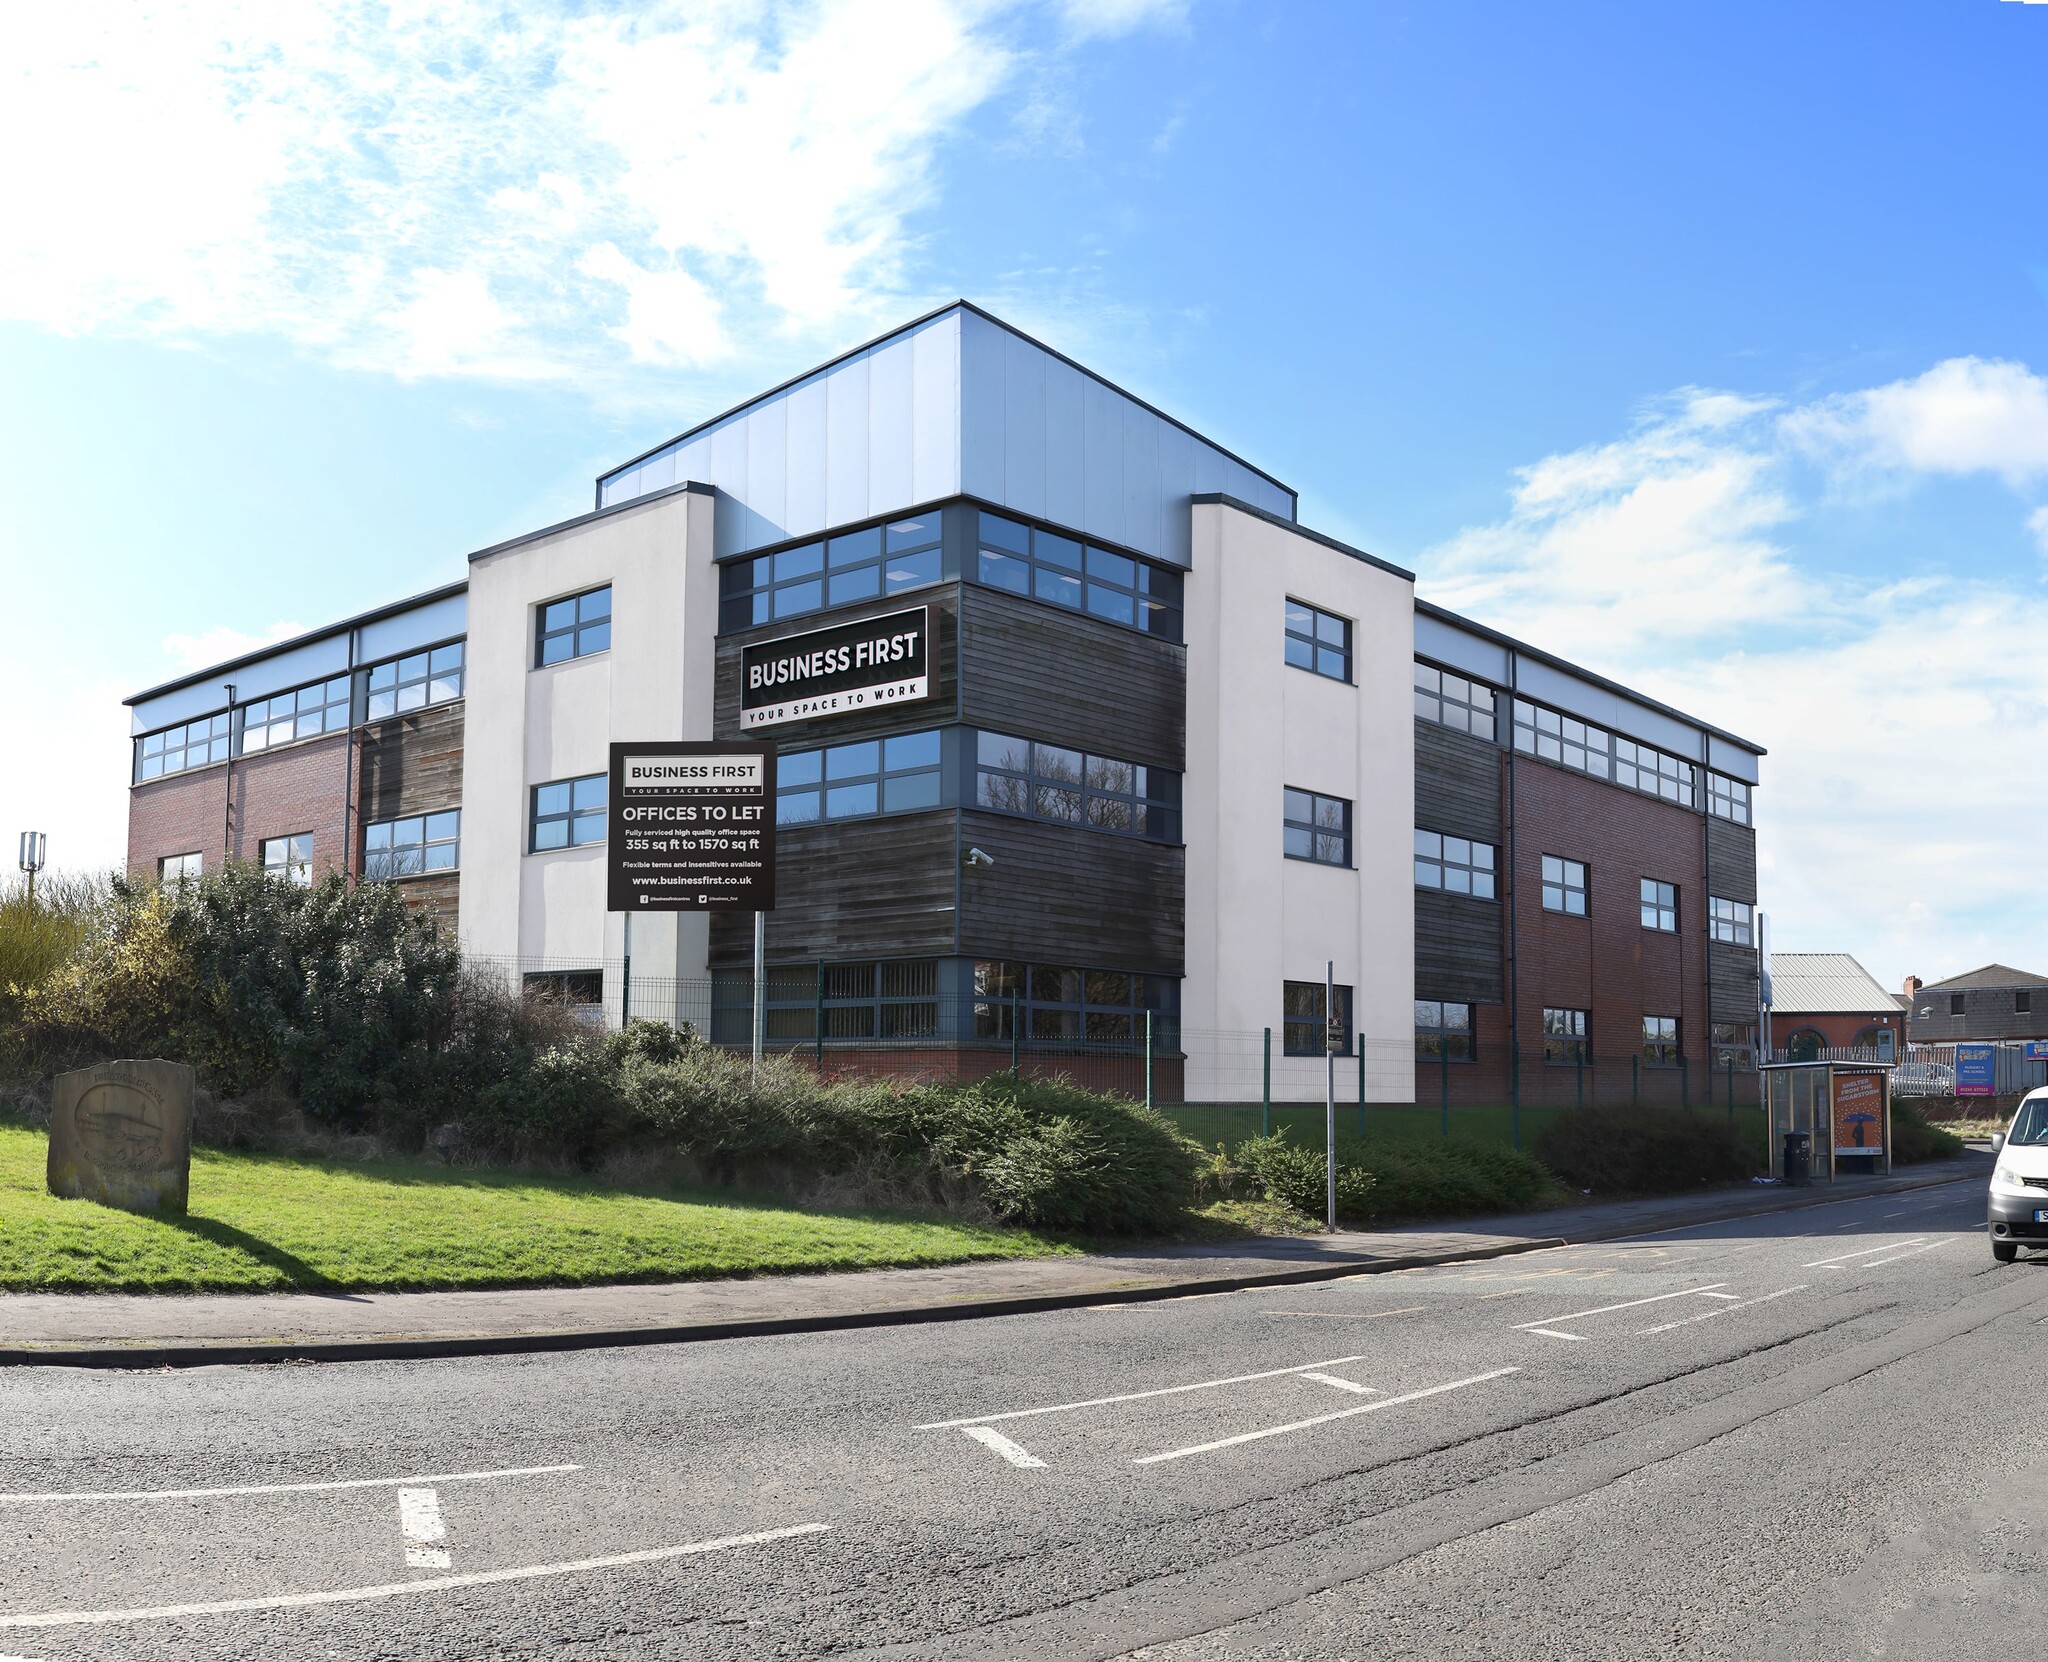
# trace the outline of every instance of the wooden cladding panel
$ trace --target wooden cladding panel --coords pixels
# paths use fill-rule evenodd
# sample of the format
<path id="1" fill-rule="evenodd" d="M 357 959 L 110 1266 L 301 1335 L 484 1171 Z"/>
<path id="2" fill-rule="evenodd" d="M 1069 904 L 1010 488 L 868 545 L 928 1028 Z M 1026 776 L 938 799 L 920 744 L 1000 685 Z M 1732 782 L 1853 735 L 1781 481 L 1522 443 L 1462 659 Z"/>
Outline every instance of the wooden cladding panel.
<path id="1" fill-rule="evenodd" d="M 1717 1022 L 1737 1022 L 1752 1023 L 1756 1020 L 1758 999 L 1758 957 L 1754 949 L 1711 940 L 1708 944 L 1709 1020 Z"/>
<path id="2" fill-rule="evenodd" d="M 1500 904 L 1420 888 L 1415 891 L 1415 998 L 1486 1004 L 1503 1004 L 1503 908 Z"/>
<path id="3" fill-rule="evenodd" d="M 970 724 L 1155 766 L 1184 769 L 1186 747 L 1186 675 L 1184 647 L 1036 601 L 967 584 L 961 589 L 962 716 Z"/>
<path id="4" fill-rule="evenodd" d="M 1090 830 L 970 810 L 961 814 L 961 848 L 980 847 L 996 864 L 963 869 L 961 879 L 961 949 L 970 955 L 1179 976 L 1184 968 L 1184 849 Z"/>
<path id="5" fill-rule="evenodd" d="M 783 625 L 719 640 L 715 654 L 714 733 L 719 739 L 759 738 L 772 740 L 784 749 L 797 750 L 931 728 L 957 719 L 959 674 L 960 587 L 951 585 L 793 619 Z M 746 645 L 794 636 L 919 606 L 929 606 L 938 667 L 931 697 L 912 703 L 886 706 L 869 713 L 837 714 L 817 720 L 785 723 L 748 732 L 740 726 L 742 648 Z"/>
<path id="6" fill-rule="evenodd" d="M 1501 751 L 1488 741 L 1419 719 L 1415 722 L 1415 810 L 1417 826 L 1481 840 L 1500 848 L 1503 842 Z"/>
<path id="7" fill-rule="evenodd" d="M 767 915 L 765 942 L 769 960 L 776 963 L 944 955 L 954 952 L 958 873 L 956 815 L 951 809 L 926 813 L 782 828 L 777 833 L 776 908 Z M 751 966 L 753 918 L 751 913 L 717 913 L 711 917 L 710 959 L 719 968 Z"/>
<path id="8" fill-rule="evenodd" d="M 1710 816 L 1707 821 L 1707 860 L 1708 886 L 1712 895 L 1754 905 L 1757 895 L 1757 868 L 1754 829 Z"/>
<path id="9" fill-rule="evenodd" d="M 358 762 L 360 811 L 366 823 L 461 806 L 463 770 L 464 705 L 459 701 L 416 713 L 389 718 L 364 727 Z"/>

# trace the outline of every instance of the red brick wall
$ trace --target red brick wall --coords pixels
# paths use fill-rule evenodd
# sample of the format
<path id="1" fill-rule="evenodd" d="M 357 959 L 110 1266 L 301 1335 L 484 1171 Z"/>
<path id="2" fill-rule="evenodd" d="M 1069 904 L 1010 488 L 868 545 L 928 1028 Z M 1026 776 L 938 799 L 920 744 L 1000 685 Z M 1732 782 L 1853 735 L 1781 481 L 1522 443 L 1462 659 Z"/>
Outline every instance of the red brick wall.
<path id="1" fill-rule="evenodd" d="M 264 838 L 310 831 L 314 834 L 314 873 L 343 864 L 345 783 L 348 749 L 347 735 L 335 734 L 234 761 L 232 830 L 224 852 L 223 832 L 227 763 L 132 788 L 127 860 L 131 871 L 154 875 L 161 857 L 200 849 L 208 871 L 219 865 L 224 855 L 255 862 Z"/>
<path id="2" fill-rule="evenodd" d="M 1543 1009 L 1547 1006 L 1589 1010 L 1593 1056 L 1601 1062 L 1641 1054 L 1643 1015 L 1678 1015 L 1683 1055 L 1702 1059 L 1707 1053 L 1706 881 L 1703 820 L 1696 812 L 1520 757 L 1514 773 L 1516 976 L 1521 1052 L 1527 1064 L 1541 1058 Z M 1581 919 L 1543 910 L 1541 867 L 1545 853 L 1579 861 L 1588 866 L 1589 915 Z M 1679 930 L 1673 935 L 1641 927 L 1639 881 L 1646 876 L 1676 884 L 1679 891 Z"/>
<path id="3" fill-rule="evenodd" d="M 1784 1049 L 1795 1033 L 1809 1028 L 1819 1031 L 1826 1047 L 1849 1047 L 1855 1042 L 1857 1035 L 1872 1026 L 1890 1027 L 1899 1054 L 1904 1054 L 1905 1038 L 1903 1013 L 1895 1009 L 1890 1012 L 1874 1011 L 1867 1014 L 1832 1014 L 1812 1015 L 1773 1010 L 1771 1018 L 1771 1036 L 1774 1049 Z"/>

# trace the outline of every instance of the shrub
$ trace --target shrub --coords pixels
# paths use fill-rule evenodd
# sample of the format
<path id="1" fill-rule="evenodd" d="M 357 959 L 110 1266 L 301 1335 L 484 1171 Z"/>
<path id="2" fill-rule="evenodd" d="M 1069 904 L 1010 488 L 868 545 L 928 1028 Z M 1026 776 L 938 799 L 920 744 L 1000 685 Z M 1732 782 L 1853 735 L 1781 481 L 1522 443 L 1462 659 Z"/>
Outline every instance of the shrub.
<path id="1" fill-rule="evenodd" d="M 1952 1157 L 1962 1152 L 1964 1145 L 1962 1139 L 1943 1128 L 1930 1124 L 1912 1104 L 1894 1099 L 1891 1109 L 1892 1162 L 1904 1164 Z"/>
<path id="2" fill-rule="evenodd" d="M 37 883 L 32 902 L 25 882 L 15 881 L 0 886 L 0 1022 L 11 1028 L 19 1019 L 28 998 L 50 982 L 83 944 L 110 892 L 110 879 L 50 874 Z"/>
<path id="3" fill-rule="evenodd" d="M 1427 1217 L 1496 1212 L 1537 1205 L 1554 1194 L 1551 1175 L 1530 1156 L 1500 1145 L 1464 1139 L 1377 1143 L 1338 1139 L 1337 1208 L 1339 1222 L 1358 1224 Z M 1265 1196 L 1319 1219 L 1327 1210 L 1325 1151 L 1293 1145 L 1284 1130 L 1242 1143 L 1234 1156 L 1237 1166 L 1254 1178 Z"/>
<path id="4" fill-rule="evenodd" d="M 1587 1106 L 1563 1111 L 1538 1137 L 1532 1150 L 1538 1159 L 1570 1187 L 1605 1197 L 1676 1192 L 1701 1186 L 1741 1181 L 1756 1171 L 1756 1156 L 1736 1128 L 1719 1118 L 1682 1112 Z"/>

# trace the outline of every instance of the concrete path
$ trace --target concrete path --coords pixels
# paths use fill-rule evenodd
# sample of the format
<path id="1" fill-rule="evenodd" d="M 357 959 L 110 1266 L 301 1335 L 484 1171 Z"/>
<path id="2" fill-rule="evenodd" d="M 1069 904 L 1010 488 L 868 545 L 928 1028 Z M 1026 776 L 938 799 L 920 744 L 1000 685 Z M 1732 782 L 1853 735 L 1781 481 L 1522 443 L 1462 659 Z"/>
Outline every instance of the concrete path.
<path id="1" fill-rule="evenodd" d="M 1974 1150 L 1954 1160 L 1904 1168 L 1893 1176 L 1795 1190 L 1758 1185 L 1681 1196 L 1330 1236 L 1254 1238 L 1056 1259 L 989 1262 L 942 1267 L 605 1287 L 409 1293 L 147 1295 L 0 1293 L 0 1362 L 122 1367 L 316 1359 L 474 1355 L 580 1349 L 959 1319 L 1120 1303 L 1318 1280 L 1529 1251 L 1564 1243 L 1608 1239 L 1988 1176 L 1989 1155 Z"/>

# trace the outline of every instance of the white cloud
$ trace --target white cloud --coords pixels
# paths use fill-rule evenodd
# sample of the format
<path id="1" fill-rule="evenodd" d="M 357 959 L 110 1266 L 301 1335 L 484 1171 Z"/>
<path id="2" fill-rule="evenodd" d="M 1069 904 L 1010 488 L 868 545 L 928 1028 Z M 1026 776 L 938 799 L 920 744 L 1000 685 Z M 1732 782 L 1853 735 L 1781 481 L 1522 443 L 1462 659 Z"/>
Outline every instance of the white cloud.
<path id="1" fill-rule="evenodd" d="M 639 8 L 502 8 L 476 0 L 349 0 L 320 8 L 226 0 L 191 6 L 75 0 L 13 16 L 0 84 L 0 152 L 35 162 L 0 170 L 0 315 L 68 332 L 279 336 L 356 367 L 401 374 L 588 382 L 623 359 L 660 367 L 704 364 L 728 350 L 736 313 L 750 335 L 844 329 L 901 305 L 911 251 L 907 219 L 931 200 L 941 139 L 1002 84 L 1014 61 L 984 0 L 801 0 L 766 8 L 736 0 L 669 0 Z M 1175 9 L 1122 4 L 1086 33 L 1117 33 Z"/>
<path id="2" fill-rule="evenodd" d="M 1788 437 L 1805 451 L 1849 468 L 1952 474 L 1992 473 L 2015 487 L 2048 474 L 2048 381 L 2016 363 L 1967 357 L 1944 361 L 1914 379 L 1827 399 L 1788 414 L 1785 425 Z"/>
<path id="3" fill-rule="evenodd" d="M 1855 951 L 1889 985 L 1910 971 L 1925 976 L 2018 956 L 2048 927 L 2048 847 L 2034 832 L 2040 799 L 2032 760 L 2048 750 L 2048 602 L 2037 583 L 1928 575 L 1859 579 L 1810 568 L 1795 546 L 1825 538 L 1829 504 L 1804 499 L 1797 481 L 1817 423 L 1878 411 L 1860 431 L 1900 434 L 1889 467 L 1952 472 L 1965 455 L 1996 458 L 1976 470 L 2008 475 L 2019 450 L 1957 410 L 1959 387 L 2024 410 L 2032 377 L 2015 365 L 1985 379 L 1971 366 L 1897 385 L 1935 391 L 1887 399 L 1864 393 L 1782 413 L 1767 404 L 1687 391 L 1662 404 L 1621 439 L 1541 461 L 1519 472 L 1505 519 L 1455 536 L 1421 562 L 1428 596 L 1550 647 L 1769 748 L 1757 801 L 1763 902 L 1774 918 L 1778 948 Z M 2048 530 L 2048 509 L 2029 520 L 2037 536 Z"/>
<path id="4" fill-rule="evenodd" d="M 2028 529 L 2034 537 L 2044 557 L 2048 559 L 2048 504 L 2031 512 L 2027 522 Z"/>
<path id="5" fill-rule="evenodd" d="M 1058 0 L 1057 9 L 1068 37 L 1074 40 L 1121 37 L 1149 27 L 1178 27 L 1185 24 L 1188 10 L 1187 0 Z"/>
<path id="6" fill-rule="evenodd" d="M 223 663 L 277 642 L 306 633 L 306 627 L 296 622 L 279 621 L 257 634 L 219 625 L 198 634 L 173 634 L 163 638 L 163 650 L 172 663 L 172 674 L 185 673 Z"/>

